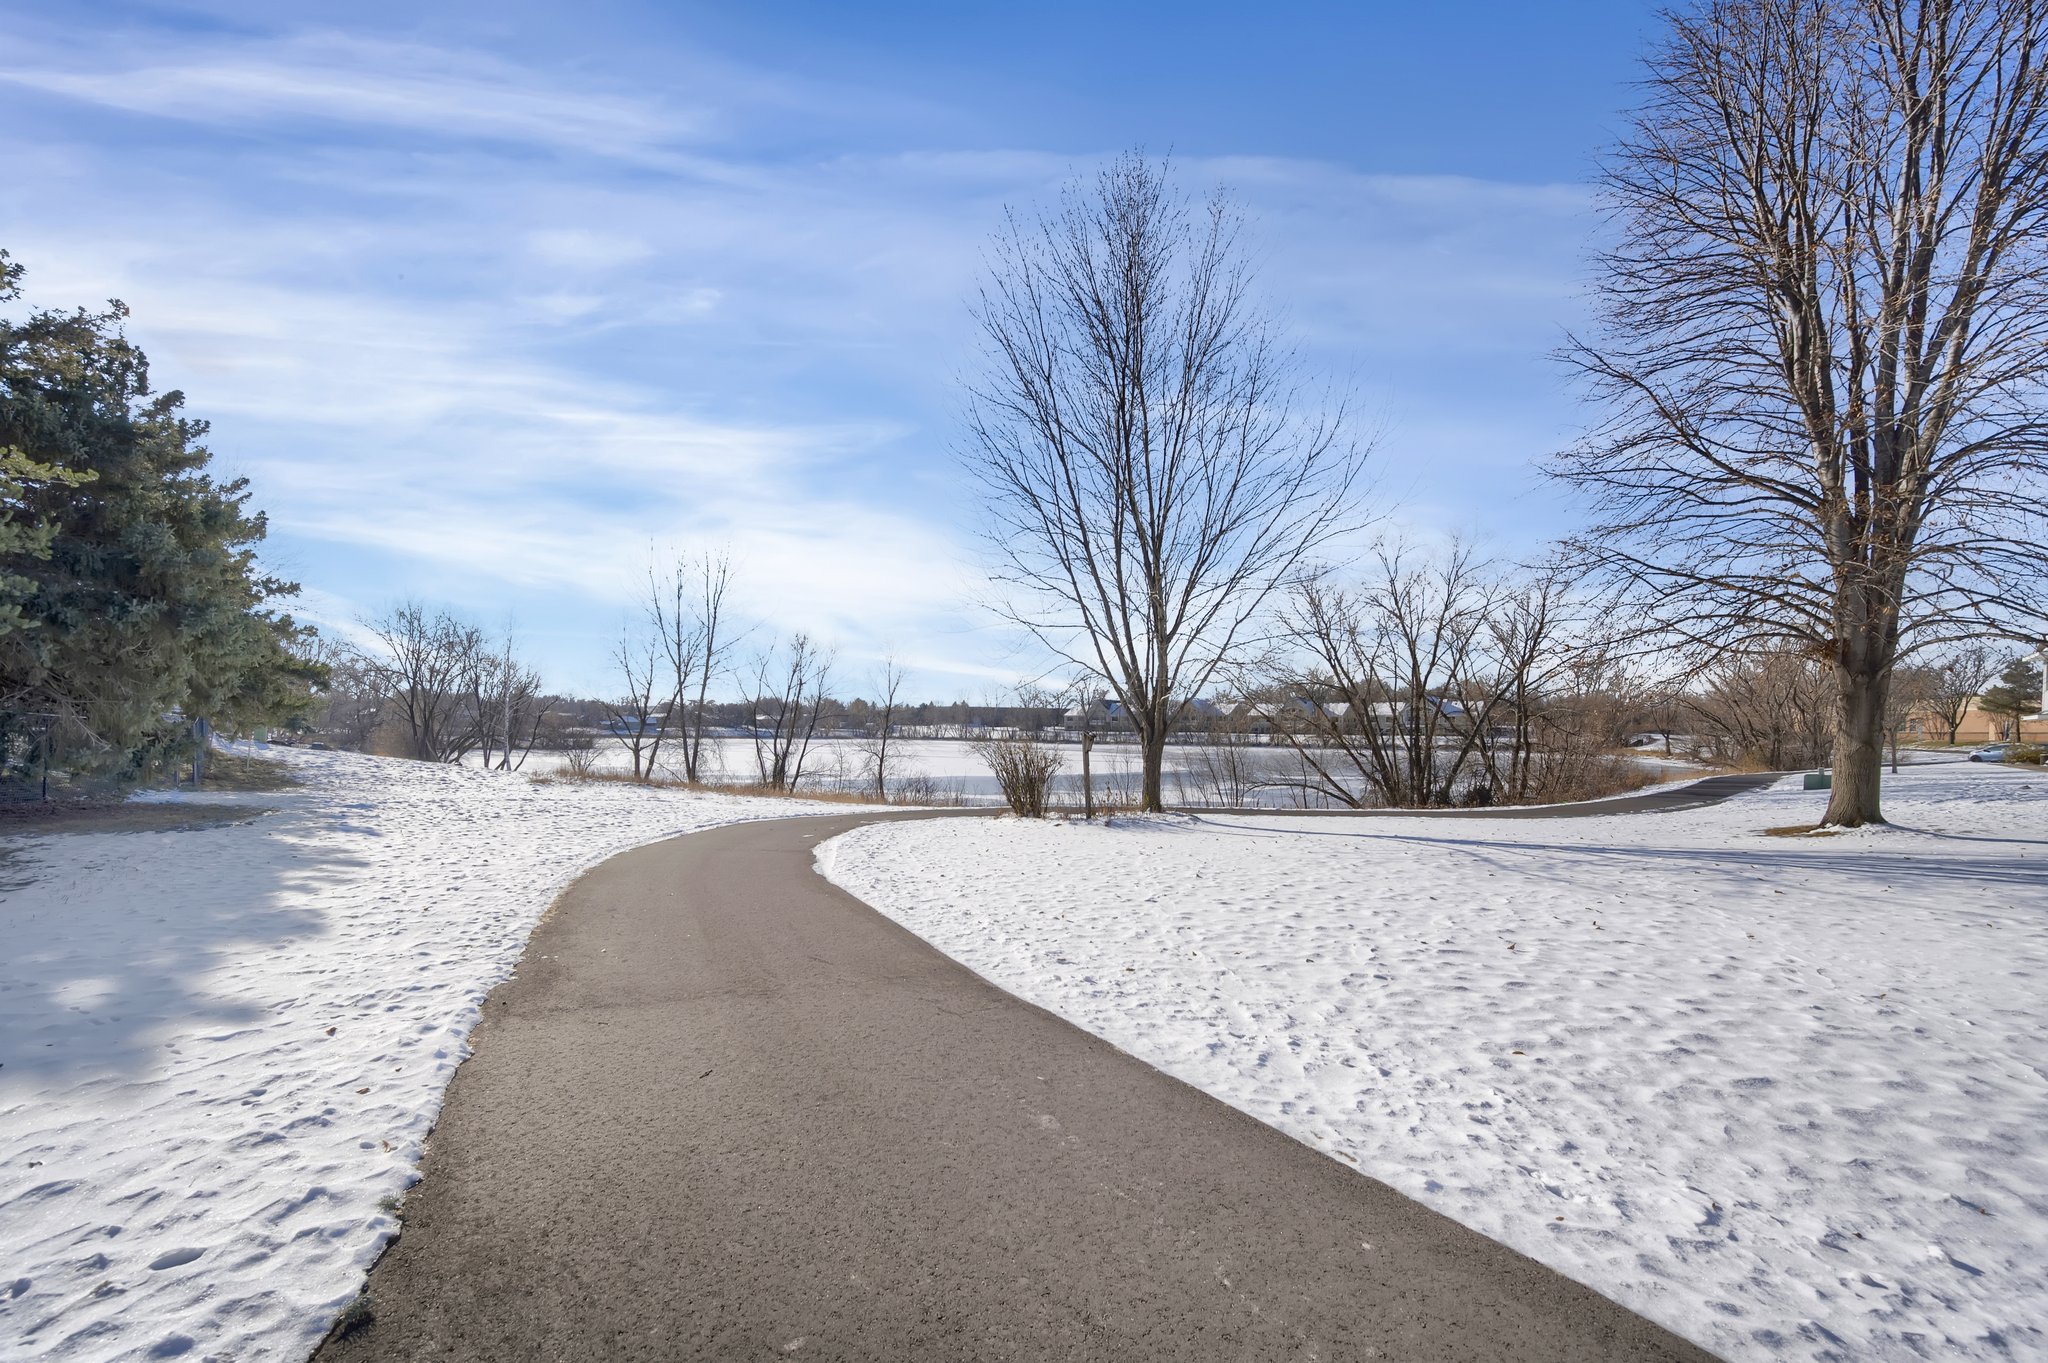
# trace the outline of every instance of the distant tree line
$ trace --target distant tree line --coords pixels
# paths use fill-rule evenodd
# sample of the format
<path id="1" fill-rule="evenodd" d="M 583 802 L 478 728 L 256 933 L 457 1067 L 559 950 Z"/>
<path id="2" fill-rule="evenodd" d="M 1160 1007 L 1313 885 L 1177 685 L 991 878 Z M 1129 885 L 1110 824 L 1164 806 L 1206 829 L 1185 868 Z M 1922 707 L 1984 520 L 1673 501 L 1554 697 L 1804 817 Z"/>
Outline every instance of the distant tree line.
<path id="1" fill-rule="evenodd" d="M 434 762 L 479 764 L 497 770 L 522 770 L 534 752 L 590 754 L 601 744 L 617 746 L 628 779 L 742 783 L 788 791 L 815 773 L 814 746 L 822 740 L 851 741 L 863 758 L 861 779 L 880 799 L 898 793 L 893 761 L 902 737 L 966 737 L 996 729 L 1043 730 L 1060 722 L 1059 706 L 908 701 L 903 669 L 890 658 L 867 679 L 870 696 L 834 697 L 831 653 L 800 632 L 744 655 L 736 647 L 759 630 L 734 628 L 727 597 L 733 574 L 727 560 L 704 554 L 650 574 L 608 657 L 615 688 L 609 695 L 578 697 L 549 691 L 509 634 L 494 634 L 449 607 L 404 600 L 361 622 L 354 645 L 322 640 L 316 649 L 323 679 L 310 727 L 317 739 L 335 747 Z M 746 767 L 733 770 L 734 753 L 745 753 Z"/>

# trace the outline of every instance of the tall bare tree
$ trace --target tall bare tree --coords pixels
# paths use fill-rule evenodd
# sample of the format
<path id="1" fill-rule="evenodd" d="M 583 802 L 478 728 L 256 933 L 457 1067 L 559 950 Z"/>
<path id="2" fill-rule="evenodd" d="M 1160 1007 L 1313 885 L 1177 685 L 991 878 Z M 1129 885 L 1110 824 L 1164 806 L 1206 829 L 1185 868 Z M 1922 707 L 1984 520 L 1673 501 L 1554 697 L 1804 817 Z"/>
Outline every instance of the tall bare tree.
<path id="1" fill-rule="evenodd" d="M 635 780 L 652 779 L 657 773 L 656 764 L 674 709 L 669 702 L 661 644 L 642 623 L 628 620 L 623 626 L 611 658 L 620 687 L 616 699 L 604 703 L 610 726 L 624 742 Z"/>
<path id="2" fill-rule="evenodd" d="M 1834 739 L 1831 709 L 1833 678 L 1827 666 L 1804 651 L 1788 648 L 1729 655 L 1708 666 L 1685 697 L 1695 732 L 1709 756 L 1760 764 L 1774 771 L 1829 763 Z"/>
<path id="3" fill-rule="evenodd" d="M 1245 675 L 1251 710 L 1296 757 L 1298 789 L 1326 803 L 1420 807 L 1500 801 L 1525 803 L 1587 798 L 1638 783 L 1639 770 L 1615 757 L 1635 696 L 1601 640 L 1602 601 L 1555 564 L 1525 569 L 1484 561 L 1466 544 L 1426 553 L 1396 541 L 1382 541 L 1344 581 L 1325 573 L 1291 590 L 1278 632 L 1286 645 Z"/>
<path id="4" fill-rule="evenodd" d="M 2043 553 L 2037 510 L 2048 465 L 2041 382 L 2048 369 L 2048 0 L 1706 0 L 1669 18 L 1670 34 L 1650 61 L 1647 100 L 1603 174 L 1619 243 L 1603 255 L 1604 333 L 1567 351 L 1611 414 L 1556 470 L 1591 496 L 1598 520 L 1581 545 L 1591 560 L 1634 585 L 1661 637 L 1705 650 L 1798 648 L 1832 674 L 1835 779 L 1824 823 L 1849 826 L 1882 820 L 1879 785 L 1888 680 L 1902 654 L 1976 632 L 2037 633 Z"/>
<path id="5" fill-rule="evenodd" d="M 1641 700 L 1640 684 L 1615 663 L 1602 626 L 1609 604 L 1555 563 L 1501 574 L 1488 601 L 1479 664 L 1462 699 L 1494 796 L 1515 803 L 1592 798 L 1625 787 L 1638 771 L 1613 757 Z"/>
<path id="6" fill-rule="evenodd" d="M 1274 678 L 1257 704 L 1276 736 L 1300 757 L 1304 786 L 1344 805 L 1446 806 L 1477 757 L 1499 695 L 1480 693 L 1479 679 L 1491 671 L 1486 661 L 1487 619 L 1499 586 L 1471 549 L 1462 545 L 1422 561 L 1403 543 L 1379 543 L 1355 587 L 1316 577 L 1294 587 L 1283 615 L 1283 630 L 1294 646 L 1282 659 L 1288 670 Z"/>
<path id="7" fill-rule="evenodd" d="M 1342 417 L 1305 401 L 1290 353 L 1253 302 L 1240 241 L 1241 214 L 1221 192 L 1197 208 L 1170 188 L 1167 168 L 1133 153 L 1066 191 L 1059 210 L 1031 223 L 1012 215 L 992 246 L 992 271 L 975 311 L 986 342 L 986 368 L 971 393 L 966 456 L 986 491 L 995 579 L 1008 593 L 999 608 L 1060 656 L 1104 680 L 1131 713 L 1143 754 L 1143 807 L 1161 809 L 1164 746 L 1181 708 L 1200 692 L 1304 558 L 1344 528 L 1362 451 L 1343 437 Z"/>
<path id="8" fill-rule="evenodd" d="M 493 648 L 479 651 L 470 664 L 471 726 L 486 769 L 513 770 L 521 767 L 537 741 L 548 709 L 540 675 L 518 657 L 513 636 L 509 629 Z"/>
<path id="9" fill-rule="evenodd" d="M 470 680 L 483 648 L 483 631 L 443 610 L 431 612 L 419 601 L 405 601 L 394 606 L 382 616 L 364 623 L 379 645 L 363 657 L 385 695 L 384 710 L 403 725 L 409 756 L 426 761 L 454 761 L 475 744 L 466 703 Z"/>
<path id="10" fill-rule="evenodd" d="M 322 691 L 323 706 L 316 719 L 315 728 L 329 742 L 346 750 L 360 751 L 366 747 L 385 718 L 385 704 L 389 697 L 386 685 L 387 674 L 378 661 L 348 647 L 334 647 L 327 656 L 328 680 Z"/>
<path id="11" fill-rule="evenodd" d="M 832 660 L 831 654 L 802 633 L 796 633 L 782 649 L 765 650 L 757 657 L 755 671 L 753 729 L 759 778 L 764 785 L 777 790 L 794 789 L 801 781 L 809 750 L 823 716 Z"/>
<path id="12" fill-rule="evenodd" d="M 696 684 L 694 700 L 687 695 L 682 681 L 686 670 L 677 653 L 678 705 L 686 707 L 680 741 L 684 748 L 686 778 L 693 784 L 705 778 L 704 741 L 706 735 L 708 693 L 714 676 L 720 672 L 737 640 L 726 618 L 726 598 L 733 574 L 729 553 L 701 554 L 686 571 L 693 584 L 691 604 L 692 626 L 698 652 L 688 667 L 693 670 Z M 685 565 L 678 562 L 676 608 L 680 616 Z"/>
<path id="13" fill-rule="evenodd" d="M 1955 649 L 1942 658 L 1934 668 L 1923 707 L 1946 729 L 1948 744 L 1954 745 L 1971 707 L 1992 681 L 1999 667 L 1990 648 L 1979 644 Z"/>
<path id="14" fill-rule="evenodd" d="M 1889 770 L 1896 775 L 1901 767 L 1900 749 L 1903 738 L 1927 714 L 1941 681 L 1939 667 L 1925 665 L 1902 665 L 1894 669 L 1888 692 L 1888 707 L 1886 717 L 1886 738 Z"/>
<path id="15" fill-rule="evenodd" d="M 876 697 L 869 707 L 865 734 L 861 741 L 866 775 L 871 776 L 875 798 L 884 802 L 888 797 L 888 773 L 894 744 L 893 731 L 903 700 L 902 695 L 906 674 L 893 654 L 884 659 L 874 679 Z"/>
<path id="16" fill-rule="evenodd" d="M 651 565 L 648 570 L 646 607 L 648 627 L 658 653 L 663 680 L 650 683 L 650 691 L 666 689 L 667 697 L 661 708 L 660 723 L 652 739 L 648 761 L 650 773 L 659 757 L 661 745 L 672 730 L 684 750 L 686 779 L 695 780 L 689 768 L 689 733 L 685 711 L 694 679 L 703 657 L 703 628 L 694 611 L 691 566 L 679 558 L 665 577 Z"/>

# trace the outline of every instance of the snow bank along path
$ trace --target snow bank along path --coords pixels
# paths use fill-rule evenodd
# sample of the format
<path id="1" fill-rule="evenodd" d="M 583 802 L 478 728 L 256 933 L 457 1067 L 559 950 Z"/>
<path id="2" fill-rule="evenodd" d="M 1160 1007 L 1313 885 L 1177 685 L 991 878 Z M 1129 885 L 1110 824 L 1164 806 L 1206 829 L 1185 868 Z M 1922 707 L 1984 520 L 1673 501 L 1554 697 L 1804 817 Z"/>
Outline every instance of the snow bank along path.
<path id="1" fill-rule="evenodd" d="M 1788 783 L 1707 810 L 1555 822 L 1240 818 L 1119 820 L 1116 826 L 974 820 L 866 826 L 824 846 L 819 865 L 831 879 L 1000 985 L 1733 1360 L 2048 1359 L 2048 778 L 1998 768 L 1909 769 L 1887 791 L 1894 828 L 1795 841 L 1760 831 L 1815 819 L 1819 800 Z"/>
<path id="2" fill-rule="evenodd" d="M 846 809 L 798 802 L 700 795 L 615 785 L 537 785 L 525 777 L 348 755 L 277 750 L 306 783 L 287 791 L 201 797 L 276 809 L 253 822 L 185 832 L 66 834 L 13 839 L 0 878 L 0 1359 L 304 1359 L 395 1230 L 394 1201 L 414 1180 L 424 1141 L 485 993 L 510 972 L 540 914 L 575 874 L 623 849 L 672 834 L 743 820 Z"/>

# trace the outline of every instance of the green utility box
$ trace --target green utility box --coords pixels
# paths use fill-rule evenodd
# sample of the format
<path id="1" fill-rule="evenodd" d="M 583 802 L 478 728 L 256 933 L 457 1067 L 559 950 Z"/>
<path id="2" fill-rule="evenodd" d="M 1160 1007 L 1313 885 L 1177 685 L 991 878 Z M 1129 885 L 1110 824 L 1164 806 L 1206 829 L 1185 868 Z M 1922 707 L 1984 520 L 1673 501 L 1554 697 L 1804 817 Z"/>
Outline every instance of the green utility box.
<path id="1" fill-rule="evenodd" d="M 1804 788 L 1810 791 L 1831 789 L 1832 777 L 1830 772 L 1806 773 L 1804 777 Z"/>

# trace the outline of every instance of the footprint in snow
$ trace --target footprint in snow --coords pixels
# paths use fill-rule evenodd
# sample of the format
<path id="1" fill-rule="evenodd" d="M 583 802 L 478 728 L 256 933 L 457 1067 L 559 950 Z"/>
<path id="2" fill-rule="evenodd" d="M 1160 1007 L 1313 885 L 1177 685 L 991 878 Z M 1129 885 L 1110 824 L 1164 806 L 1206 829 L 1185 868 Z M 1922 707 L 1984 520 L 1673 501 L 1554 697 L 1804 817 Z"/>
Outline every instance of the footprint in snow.
<path id="1" fill-rule="evenodd" d="M 192 1262 L 201 1257 L 204 1251 L 200 1249 L 187 1247 L 168 1251 L 149 1263 L 149 1269 L 158 1271 L 178 1267 Z"/>

